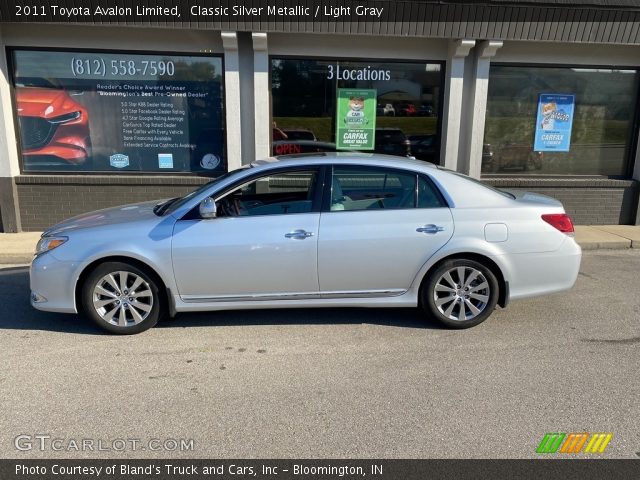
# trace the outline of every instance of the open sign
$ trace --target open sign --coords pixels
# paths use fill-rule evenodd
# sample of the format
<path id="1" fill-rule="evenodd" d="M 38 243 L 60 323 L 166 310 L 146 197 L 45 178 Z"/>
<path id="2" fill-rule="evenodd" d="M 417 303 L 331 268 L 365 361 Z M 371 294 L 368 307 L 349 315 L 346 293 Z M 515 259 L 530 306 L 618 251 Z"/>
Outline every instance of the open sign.
<path id="1" fill-rule="evenodd" d="M 302 149 L 300 145 L 291 143 L 280 144 L 274 145 L 275 154 L 280 155 L 293 154 L 302 153 Z"/>

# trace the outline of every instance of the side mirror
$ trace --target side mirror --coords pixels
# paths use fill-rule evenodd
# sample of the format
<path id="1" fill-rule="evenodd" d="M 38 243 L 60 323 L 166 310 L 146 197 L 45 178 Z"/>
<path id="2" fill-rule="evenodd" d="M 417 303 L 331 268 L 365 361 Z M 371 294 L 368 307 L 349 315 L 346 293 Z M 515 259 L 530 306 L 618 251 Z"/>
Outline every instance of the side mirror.
<path id="1" fill-rule="evenodd" d="M 215 202 L 210 196 L 200 202 L 199 207 L 199 213 L 202 219 L 209 219 L 216 218 L 217 214 L 217 210 Z"/>

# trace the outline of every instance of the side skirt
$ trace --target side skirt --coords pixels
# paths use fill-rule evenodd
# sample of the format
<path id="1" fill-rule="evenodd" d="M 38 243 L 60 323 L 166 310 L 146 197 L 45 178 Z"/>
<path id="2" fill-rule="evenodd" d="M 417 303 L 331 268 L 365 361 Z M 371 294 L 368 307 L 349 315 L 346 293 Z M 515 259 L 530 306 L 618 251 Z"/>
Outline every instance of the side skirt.
<path id="1" fill-rule="evenodd" d="M 417 307 L 417 290 L 410 290 L 400 294 L 381 296 L 357 297 L 333 296 L 329 298 L 321 298 L 317 297 L 300 299 L 261 299 L 257 301 L 253 301 L 246 298 L 234 301 L 218 299 L 214 301 L 201 300 L 197 301 L 186 301 L 176 295 L 173 296 L 176 312 L 203 311 L 234 310 L 293 308 L 353 307 L 396 308 Z"/>

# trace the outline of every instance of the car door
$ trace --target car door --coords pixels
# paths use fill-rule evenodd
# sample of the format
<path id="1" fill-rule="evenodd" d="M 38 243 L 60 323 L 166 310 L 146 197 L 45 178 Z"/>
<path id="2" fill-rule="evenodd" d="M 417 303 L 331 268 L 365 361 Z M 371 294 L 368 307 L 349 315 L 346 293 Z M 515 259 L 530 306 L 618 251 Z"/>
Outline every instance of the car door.
<path id="1" fill-rule="evenodd" d="M 317 168 L 274 171 L 246 180 L 214 198 L 217 208 L 217 218 L 201 219 L 197 207 L 174 226 L 172 257 L 175 277 L 180 296 L 186 301 L 231 301 L 318 297 L 317 250 L 321 188 L 317 186 L 321 171 Z"/>
<path id="2" fill-rule="evenodd" d="M 320 239 L 318 249 L 318 260 L 320 291 L 323 298 L 337 297 L 352 294 L 375 296 L 395 295 L 405 291 L 409 288 L 418 271 L 436 251 L 446 244 L 453 234 L 453 219 L 444 199 L 433 183 L 427 178 L 414 172 L 376 167 L 333 166 L 327 186 L 331 188 L 330 201 L 326 203 L 320 218 Z"/>

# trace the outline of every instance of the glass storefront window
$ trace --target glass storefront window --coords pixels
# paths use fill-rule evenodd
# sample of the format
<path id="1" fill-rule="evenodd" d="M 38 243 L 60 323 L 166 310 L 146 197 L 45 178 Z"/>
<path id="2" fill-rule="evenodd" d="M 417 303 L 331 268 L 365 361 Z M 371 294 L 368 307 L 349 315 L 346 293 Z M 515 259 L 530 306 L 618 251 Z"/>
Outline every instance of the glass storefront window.
<path id="1" fill-rule="evenodd" d="M 442 99 L 442 67 L 440 63 L 431 63 L 296 59 L 292 58 L 272 58 L 271 63 L 273 133 L 273 154 L 300 153 L 314 151 L 334 151 L 343 147 L 336 147 L 337 141 L 338 89 L 347 89 L 345 102 L 349 100 L 349 89 L 368 93 L 365 99 L 355 93 L 352 99 L 360 119 L 375 137 L 375 141 L 363 142 L 361 150 L 401 156 L 412 155 L 421 160 L 439 163 L 440 149 L 439 134 L 439 115 Z M 365 101 L 361 114 L 358 102 Z M 373 102 L 369 108 L 367 101 Z"/>
<path id="2" fill-rule="evenodd" d="M 639 75 L 637 70 L 599 68 L 492 65 L 490 71 L 482 165 L 483 174 L 532 175 L 587 175 L 626 176 L 632 141 L 634 117 L 636 113 Z M 564 132 L 558 130 L 563 123 L 568 130 Z"/>
<path id="3" fill-rule="evenodd" d="M 14 96 L 23 172 L 53 172 L 225 172 L 223 133 L 222 57 L 151 54 L 134 54 L 119 52 L 12 50 Z"/>

